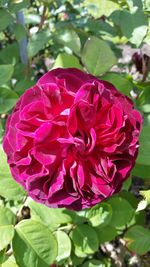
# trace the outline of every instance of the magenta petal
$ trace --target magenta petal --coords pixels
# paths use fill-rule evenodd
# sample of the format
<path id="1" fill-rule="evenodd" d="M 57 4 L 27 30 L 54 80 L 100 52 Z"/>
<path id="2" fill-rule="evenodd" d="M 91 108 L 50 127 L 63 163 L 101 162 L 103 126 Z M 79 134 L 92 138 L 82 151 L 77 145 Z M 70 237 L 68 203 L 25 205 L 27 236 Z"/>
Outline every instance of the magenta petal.
<path id="1" fill-rule="evenodd" d="M 117 90 L 112 84 L 100 80 L 95 77 L 80 70 L 72 68 L 66 69 L 59 68 L 48 72 L 40 78 L 36 85 L 25 91 L 17 103 L 7 121 L 6 126 L 6 130 L 3 142 L 3 147 L 7 155 L 8 161 L 12 175 L 17 182 L 19 182 L 33 199 L 50 207 L 65 207 L 71 209 L 79 210 L 90 207 L 109 197 L 120 190 L 124 181 L 128 178 L 133 167 L 138 153 L 139 144 L 138 140 L 142 124 L 142 119 L 140 113 L 134 109 L 132 101 Z"/>

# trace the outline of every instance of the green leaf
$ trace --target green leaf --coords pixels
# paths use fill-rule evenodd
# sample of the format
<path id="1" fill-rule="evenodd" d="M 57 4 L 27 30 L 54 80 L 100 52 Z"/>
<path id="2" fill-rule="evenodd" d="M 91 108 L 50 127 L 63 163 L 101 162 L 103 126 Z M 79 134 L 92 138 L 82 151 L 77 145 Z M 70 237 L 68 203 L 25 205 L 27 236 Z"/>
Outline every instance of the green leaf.
<path id="1" fill-rule="evenodd" d="M 0 267 L 1 267 L 1 264 L 5 261 L 7 260 L 7 256 L 5 254 L 6 250 L 4 249 L 5 250 L 1 250 L 0 253 Z"/>
<path id="2" fill-rule="evenodd" d="M 132 182 L 132 180 L 131 176 L 123 183 L 122 190 L 124 190 L 128 191 L 131 186 Z"/>
<path id="3" fill-rule="evenodd" d="M 146 35 L 148 27 L 147 25 L 144 25 L 140 26 L 134 29 L 132 35 L 131 39 L 130 37 L 130 42 L 134 44 L 138 47 L 140 46 L 143 40 Z"/>
<path id="4" fill-rule="evenodd" d="M 0 250 L 2 250 L 7 247 L 10 242 L 12 241 L 14 234 L 14 229 L 13 225 L 0 225 Z"/>
<path id="5" fill-rule="evenodd" d="M 58 55 L 55 61 L 55 63 L 53 67 L 54 68 L 52 69 L 61 67 L 64 68 L 72 68 L 70 67 L 81 69 L 81 70 L 83 69 L 79 62 L 79 60 L 73 55 L 71 55 L 66 53 L 62 53 Z"/>
<path id="6" fill-rule="evenodd" d="M 145 0 L 145 2 L 144 3 L 147 10 L 148 11 L 150 11 L 150 0 Z"/>
<path id="7" fill-rule="evenodd" d="M 36 83 L 36 81 L 35 80 L 25 79 L 21 79 L 23 80 L 19 80 L 15 85 L 15 92 L 17 92 L 17 94 L 21 95 L 29 88 L 35 85 Z"/>
<path id="8" fill-rule="evenodd" d="M 88 225 L 84 224 L 78 226 L 74 229 L 72 231 L 70 234 L 70 236 L 72 240 L 75 247 L 75 253 L 78 257 L 79 255 L 80 251 L 81 252 L 81 256 L 85 254 L 85 255 L 92 254 L 98 250 L 98 238 L 96 233 L 94 229 Z"/>
<path id="9" fill-rule="evenodd" d="M 105 80 L 113 84 L 119 91 L 128 96 L 130 96 L 130 92 L 133 88 L 133 86 L 131 82 L 123 75 L 118 73 L 109 72 L 104 75 L 100 77 L 100 79 Z"/>
<path id="10" fill-rule="evenodd" d="M 98 260 L 93 259 L 88 261 L 87 261 L 81 266 L 84 267 L 106 267 L 106 265 L 102 262 Z"/>
<path id="11" fill-rule="evenodd" d="M 7 258 L 9 259 L 7 260 L 3 263 L 1 267 L 19 267 L 16 263 L 13 257 L 9 257 L 11 258 Z"/>
<path id="12" fill-rule="evenodd" d="M 7 87 L 0 87 L 0 114 L 2 114 L 7 112 L 15 105 L 18 98 L 18 96 L 14 91 Z"/>
<path id="13" fill-rule="evenodd" d="M 16 225 L 16 230 L 15 235 L 13 241 L 13 249 L 16 261 L 19 266 L 24 267 L 34 267 L 32 266 L 39 267 L 48 267 L 53 263 L 56 258 L 57 254 L 57 242 L 55 238 L 51 232 L 46 226 L 41 223 L 37 221 L 29 220 L 25 220 L 20 222 L 20 223 Z"/>
<path id="14" fill-rule="evenodd" d="M 13 65 L 8 64 L 6 65 L 0 65 L 0 85 L 2 85 L 6 83 L 10 80 L 13 73 L 14 69 Z"/>
<path id="15" fill-rule="evenodd" d="M 69 257 L 71 253 L 71 243 L 70 239 L 66 233 L 62 231 L 59 231 L 59 229 L 56 233 L 56 237 L 58 245 L 58 254 L 56 260 L 59 264 L 66 259 L 69 258 Z"/>
<path id="16" fill-rule="evenodd" d="M 75 54 L 79 54 L 80 53 L 81 45 L 80 39 L 78 35 L 74 30 L 70 29 L 65 29 L 61 30 L 57 30 L 57 35 L 55 37 L 57 42 L 71 49 Z"/>
<path id="17" fill-rule="evenodd" d="M 108 1 L 100 0 L 85 0 L 84 3 L 84 5 L 87 9 L 89 14 L 93 16 L 93 17 L 97 19 L 104 15 L 107 16 L 109 16 L 114 10 L 119 9 L 119 5 L 118 4 L 113 2 L 114 1 L 106 0 Z"/>
<path id="18" fill-rule="evenodd" d="M 132 175 L 145 179 L 149 179 L 150 177 L 150 166 L 149 166 L 142 164 L 142 165 L 137 163 L 136 164 L 132 171 Z"/>
<path id="19" fill-rule="evenodd" d="M 135 211 L 140 211 L 145 209 L 149 204 L 150 206 L 150 190 L 142 190 L 141 192 L 140 190 L 140 195 L 142 195 L 144 199 L 139 202 L 138 205 L 137 210 Z"/>
<path id="20" fill-rule="evenodd" d="M 136 225 L 126 231 L 124 238 L 126 242 L 128 249 L 138 254 L 138 255 L 142 255 L 146 253 L 150 250 L 150 231 L 147 229 L 141 226 Z"/>
<path id="21" fill-rule="evenodd" d="M 130 12 L 133 13 L 137 11 L 137 9 L 142 9 L 143 7 L 142 0 L 126 0 L 127 3 L 129 7 Z"/>
<path id="22" fill-rule="evenodd" d="M 107 225 L 110 221 L 112 216 L 112 209 L 110 205 L 106 203 L 101 203 L 97 205 L 96 205 L 90 209 L 88 210 L 87 214 L 87 218 L 88 218 L 90 223 L 93 227 L 100 226 L 102 227 Z"/>
<path id="23" fill-rule="evenodd" d="M 15 63 L 18 62 L 20 57 L 19 52 L 19 46 L 17 42 L 13 42 L 12 44 L 9 44 L 4 47 L 0 52 L 0 61 L 2 61 L 2 63 L 7 64 L 11 64 L 15 62 Z"/>
<path id="24" fill-rule="evenodd" d="M 30 5 L 30 1 L 28 0 L 18 0 L 20 1 L 17 0 L 15 1 L 11 1 L 9 2 L 9 6 L 8 7 L 11 12 L 15 12 L 15 13 L 23 9 L 28 7 Z"/>
<path id="25" fill-rule="evenodd" d="M 45 46 L 49 40 L 50 36 L 50 31 L 46 30 L 41 30 L 43 31 L 40 31 L 31 36 L 31 37 L 28 44 L 28 51 L 29 57 L 33 57 L 34 56 L 41 50 L 45 48 Z"/>
<path id="26" fill-rule="evenodd" d="M 145 82 L 147 83 L 139 83 L 138 82 L 137 87 L 140 87 L 138 88 L 143 90 L 142 91 L 139 96 L 137 100 L 137 104 L 138 104 L 140 110 L 146 113 L 149 113 L 150 111 L 150 89 L 149 91 L 150 86 L 150 82 Z"/>
<path id="27" fill-rule="evenodd" d="M 20 185 L 15 182 L 12 177 L 10 172 L 9 165 L 8 167 L 6 156 L 1 146 L 0 147 L 0 195 L 9 200 L 19 200 L 24 197 L 25 193 L 25 192 Z"/>
<path id="28" fill-rule="evenodd" d="M 23 39 L 26 35 L 26 31 L 23 25 L 18 23 L 17 22 L 14 26 L 14 33 L 17 41 L 19 41 Z"/>
<path id="29" fill-rule="evenodd" d="M 14 235 L 14 230 L 13 223 L 14 225 L 16 218 L 15 220 L 15 215 L 9 209 L 4 207 L 0 207 L 0 251 L 2 250 L 11 242 Z"/>
<path id="30" fill-rule="evenodd" d="M 150 130 L 150 126 L 143 126 L 142 131 L 140 135 L 139 142 L 140 142 L 140 146 L 139 153 L 137 159 L 137 164 L 148 166 L 150 166 L 150 152 L 149 154 L 150 148 L 150 141 L 149 136 Z"/>
<path id="31" fill-rule="evenodd" d="M 143 11 L 142 11 L 138 9 L 133 14 L 126 10 L 118 11 L 113 12 L 110 18 L 114 23 L 116 25 L 120 28 L 121 31 L 123 36 L 124 36 L 131 41 L 130 42 L 134 44 L 138 47 L 142 42 L 147 31 L 148 26 L 148 21 L 146 16 Z"/>
<path id="32" fill-rule="evenodd" d="M 77 266 L 81 264 L 82 264 L 82 263 L 84 260 L 84 258 L 80 258 L 78 257 L 72 252 L 70 259 L 70 261 L 72 265 L 73 266 Z"/>
<path id="33" fill-rule="evenodd" d="M 1 207 L 0 205 L 0 226 L 3 225 L 12 225 L 10 224 L 14 225 L 15 224 L 16 218 L 14 214 L 13 214 L 11 210 L 5 207 Z"/>
<path id="34" fill-rule="evenodd" d="M 50 208 L 44 205 L 37 203 L 33 201 L 31 201 L 28 203 L 31 210 L 31 214 L 32 218 L 39 220 L 46 224 L 49 228 L 54 229 L 56 229 L 59 225 L 63 224 L 67 224 L 72 222 L 72 217 L 70 216 L 71 212 L 66 210 L 62 208 L 54 209 L 56 208 Z"/>
<path id="35" fill-rule="evenodd" d="M 147 202 L 148 206 L 150 203 L 150 190 L 141 190 L 140 193 L 144 198 Z"/>
<path id="36" fill-rule="evenodd" d="M 99 227 L 95 228 L 97 235 L 99 239 L 99 244 L 103 244 L 103 243 L 112 241 L 117 235 L 117 232 L 115 228 L 109 225 L 110 226 L 107 226 L 103 228 Z"/>
<path id="37" fill-rule="evenodd" d="M 11 22 L 12 18 L 10 13 L 5 9 L 0 9 L 0 31 L 4 30 L 9 24 Z"/>
<path id="38" fill-rule="evenodd" d="M 129 202 L 122 198 L 118 196 L 116 196 L 111 198 L 106 202 L 109 203 L 111 205 L 112 209 L 112 215 L 111 222 L 109 224 L 112 226 L 116 227 L 120 227 L 126 225 L 132 218 L 134 214 L 134 210 L 132 206 L 129 203 Z"/>
<path id="39" fill-rule="evenodd" d="M 91 36 L 86 42 L 83 49 L 82 56 L 82 61 L 86 68 L 87 68 L 88 72 L 92 73 L 94 75 L 99 76 L 99 75 L 104 73 L 110 69 L 116 62 L 116 58 L 113 52 L 109 46 L 107 42 L 104 41 L 97 38 L 98 37 Z"/>
<path id="40" fill-rule="evenodd" d="M 130 227 L 135 224 L 141 225 L 145 224 L 145 215 L 144 211 L 140 212 L 137 212 L 138 200 L 133 194 L 134 193 L 128 192 L 124 190 L 125 191 L 121 191 L 119 195 L 130 203 L 130 204 L 136 212 L 134 212 L 132 219 L 131 219 L 128 224 L 127 222 L 127 227 Z"/>

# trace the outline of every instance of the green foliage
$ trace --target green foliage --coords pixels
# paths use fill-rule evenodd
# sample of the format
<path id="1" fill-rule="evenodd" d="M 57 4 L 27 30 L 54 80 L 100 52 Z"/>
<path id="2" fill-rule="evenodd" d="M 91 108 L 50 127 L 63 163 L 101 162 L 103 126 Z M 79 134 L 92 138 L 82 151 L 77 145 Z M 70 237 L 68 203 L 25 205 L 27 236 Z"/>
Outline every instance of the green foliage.
<path id="1" fill-rule="evenodd" d="M 9 24 L 12 18 L 10 13 L 6 10 L 4 9 L 0 9 L 0 31 L 4 30 Z"/>
<path id="2" fill-rule="evenodd" d="M 8 82 L 12 76 L 14 69 L 12 65 L 0 65 L 0 85 L 2 85 Z"/>
<path id="3" fill-rule="evenodd" d="M 82 54 L 82 61 L 83 63 L 86 67 L 88 71 L 94 75 L 98 76 L 103 73 L 107 71 L 116 63 L 116 59 L 114 53 L 106 42 L 95 37 L 89 37 L 84 46 Z"/>
<path id="4" fill-rule="evenodd" d="M 18 200 L 22 198 L 25 194 L 25 193 L 21 186 L 16 183 L 12 178 L 9 167 L 7 163 L 6 156 L 1 146 L 0 147 L 0 159 L 1 157 L 0 164 L 0 194 L 1 196 L 10 200 Z"/>
<path id="5" fill-rule="evenodd" d="M 150 146 L 150 140 L 149 138 L 150 126 L 143 126 L 143 127 L 140 137 L 140 144 L 141 144 L 138 157 L 137 159 L 137 163 L 143 165 L 150 166 L 150 156 L 149 152 Z"/>
<path id="6" fill-rule="evenodd" d="M 26 35 L 26 31 L 24 27 L 25 26 L 20 25 L 22 24 L 16 23 L 14 26 L 14 33 L 17 41 L 19 41 L 23 39 Z"/>
<path id="7" fill-rule="evenodd" d="M 2 87 L 1 85 L 0 90 L 0 114 L 2 114 L 9 111 L 15 104 L 18 98 L 18 95 L 12 90 L 8 87 L 4 86 L 6 87 Z"/>
<path id="8" fill-rule="evenodd" d="M 117 227 L 117 228 L 125 225 L 131 220 L 133 215 L 134 211 L 132 207 L 127 200 L 124 199 L 120 197 L 112 197 L 108 202 L 111 206 L 112 207 L 112 211 L 111 226 Z"/>
<path id="9" fill-rule="evenodd" d="M 41 50 L 42 50 L 45 45 L 48 41 L 50 37 L 50 32 L 46 30 L 42 30 L 44 31 L 40 31 L 34 34 L 33 35 L 29 41 L 28 46 L 28 51 L 29 57 L 33 57 L 34 56 Z"/>
<path id="10" fill-rule="evenodd" d="M 100 77 L 102 78 L 100 79 L 105 80 L 113 84 L 119 91 L 128 96 L 130 96 L 130 92 L 133 88 L 133 85 L 131 81 L 129 80 L 128 79 L 125 75 L 122 75 L 117 73 L 111 72 L 109 72 L 104 75 Z"/>
<path id="11" fill-rule="evenodd" d="M 0 246 L 0 251 L 7 247 L 10 242 L 11 242 L 14 235 L 14 229 L 13 225 L 15 222 L 15 217 L 13 213 L 8 209 L 3 207 L 0 207 L 0 235 L 1 239 Z"/>
<path id="12" fill-rule="evenodd" d="M 80 53 L 81 45 L 80 39 L 76 32 L 74 30 L 70 29 L 66 29 L 60 30 L 58 28 L 57 33 L 55 37 L 56 38 L 56 42 L 60 43 L 60 44 L 69 48 L 76 54 L 79 54 Z"/>
<path id="13" fill-rule="evenodd" d="M 62 53 L 58 55 L 55 61 L 55 63 L 53 67 L 53 68 L 57 68 L 61 67 L 64 68 L 68 68 L 72 67 L 77 68 L 82 70 L 83 69 L 80 63 L 79 64 L 79 60 L 73 55 L 71 55 L 66 53 Z"/>
<path id="14" fill-rule="evenodd" d="M 118 4 L 113 2 L 114 1 L 106 0 L 108 1 L 98 0 L 85 0 L 84 3 L 84 4 L 88 11 L 88 13 L 96 18 L 96 19 L 99 18 L 104 15 L 107 16 L 109 16 L 114 10 L 115 12 L 115 10 L 120 8 Z"/>
<path id="15" fill-rule="evenodd" d="M 56 232 L 56 236 L 58 247 L 58 254 L 56 260 L 60 265 L 65 260 L 70 257 L 71 251 L 71 241 L 67 234 L 63 231 L 58 231 Z"/>
<path id="16" fill-rule="evenodd" d="M 79 225 L 74 229 L 71 231 L 70 236 L 72 240 L 75 247 L 75 254 L 79 257 L 84 257 L 89 254 L 92 254 L 98 250 L 98 238 L 96 232 L 93 228 L 88 225 L 84 224 L 85 225 Z"/>
<path id="17" fill-rule="evenodd" d="M 44 267 L 49 267 L 50 264 L 55 260 L 57 253 L 57 242 L 54 236 L 48 228 L 48 227 L 37 221 L 31 220 L 24 220 L 19 223 L 15 228 L 15 235 L 13 241 L 13 248 L 15 257 L 18 264 L 19 265 L 23 267 L 31 267 L 35 265 L 35 266 L 39 267 L 43 266 Z"/>
<path id="18" fill-rule="evenodd" d="M 47 207 L 32 201 L 33 202 L 29 202 L 29 206 L 31 209 L 31 215 L 33 219 L 39 220 L 46 224 L 48 226 L 52 229 L 56 229 L 59 225 L 64 224 L 71 223 L 72 221 L 72 217 L 70 216 L 71 212 L 67 211 L 64 209 L 50 209 Z"/>
<path id="19" fill-rule="evenodd" d="M 135 225 L 137 226 L 134 226 L 127 231 L 124 237 L 125 240 L 127 244 L 127 247 L 131 250 L 140 255 L 144 254 L 150 250 L 150 231 L 147 229 L 141 226 Z"/>
<path id="20" fill-rule="evenodd" d="M 149 209 L 150 199 L 149 183 L 150 179 L 150 143 L 149 139 L 150 125 L 150 59 L 149 46 L 145 50 L 145 44 L 150 45 L 150 20 L 149 16 L 150 8 L 149 0 L 106 0 L 65 0 L 43 1 L 15 0 L 11 1 L 1 0 L 0 5 L 0 143 L 2 140 L 6 125 L 6 120 L 19 97 L 26 90 L 33 85 L 47 70 L 59 67 L 67 68 L 71 67 L 83 70 L 111 83 L 121 92 L 133 100 L 137 109 L 141 111 L 143 118 L 143 126 L 140 138 L 139 154 L 134 168 L 130 177 L 123 186 L 121 193 L 114 196 L 91 208 L 78 212 L 68 210 L 64 208 L 60 209 L 50 208 L 35 202 L 29 198 L 26 199 L 26 194 L 22 187 L 15 182 L 11 175 L 3 149 L 0 144 L 0 267 L 48 267 L 52 264 L 64 267 L 70 266 L 75 267 L 114 267 L 114 260 L 112 256 L 123 246 L 124 256 L 120 252 L 123 264 L 133 267 L 132 260 L 133 252 L 140 256 L 140 267 L 145 265 L 143 255 L 150 251 Z M 141 71 L 137 68 L 137 63 L 132 59 L 135 47 L 141 56 Z M 107 245 L 113 249 L 112 253 L 107 251 Z M 137 176 L 140 182 L 136 182 Z"/>
<path id="21" fill-rule="evenodd" d="M 87 215 L 89 222 L 93 227 L 100 226 L 100 227 L 104 226 L 103 227 L 107 225 L 110 221 L 112 216 L 112 210 L 111 205 L 110 205 L 106 203 L 101 203 L 93 207 L 89 210 L 88 209 Z"/>

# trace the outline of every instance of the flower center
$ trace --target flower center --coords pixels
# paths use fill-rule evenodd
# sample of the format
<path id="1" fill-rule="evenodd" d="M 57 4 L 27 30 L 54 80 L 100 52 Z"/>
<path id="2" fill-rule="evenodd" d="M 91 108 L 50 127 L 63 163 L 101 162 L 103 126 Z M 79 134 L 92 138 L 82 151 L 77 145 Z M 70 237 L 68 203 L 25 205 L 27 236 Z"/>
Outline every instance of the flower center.
<path id="1" fill-rule="evenodd" d="M 74 141 L 74 145 L 73 149 L 75 153 L 76 152 L 77 155 L 82 157 L 85 156 L 89 155 L 93 150 L 95 146 L 96 142 L 96 134 L 94 129 L 93 128 L 89 131 L 91 132 L 80 131 L 73 139 Z M 86 159 L 87 158 L 83 159 L 86 160 Z"/>

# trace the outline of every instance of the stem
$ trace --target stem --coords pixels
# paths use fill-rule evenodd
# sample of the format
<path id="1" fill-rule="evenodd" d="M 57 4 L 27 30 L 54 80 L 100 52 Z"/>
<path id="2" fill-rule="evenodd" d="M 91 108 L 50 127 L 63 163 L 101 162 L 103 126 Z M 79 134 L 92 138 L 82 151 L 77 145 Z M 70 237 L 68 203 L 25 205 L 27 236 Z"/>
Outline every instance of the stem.
<path id="1" fill-rule="evenodd" d="M 40 21 L 38 30 L 39 32 L 42 28 L 44 24 L 46 17 L 47 8 L 48 7 L 44 6 L 42 15 L 41 17 L 41 21 Z"/>
<path id="2" fill-rule="evenodd" d="M 23 64 L 28 65 L 28 61 L 27 46 L 27 37 L 25 37 L 19 42 L 19 46 L 21 61 Z M 25 21 L 23 11 L 18 11 L 16 15 L 16 16 L 18 23 L 19 23 L 23 26 L 25 26 Z"/>

